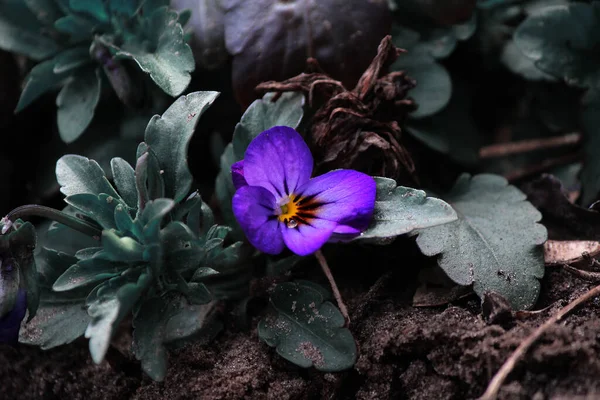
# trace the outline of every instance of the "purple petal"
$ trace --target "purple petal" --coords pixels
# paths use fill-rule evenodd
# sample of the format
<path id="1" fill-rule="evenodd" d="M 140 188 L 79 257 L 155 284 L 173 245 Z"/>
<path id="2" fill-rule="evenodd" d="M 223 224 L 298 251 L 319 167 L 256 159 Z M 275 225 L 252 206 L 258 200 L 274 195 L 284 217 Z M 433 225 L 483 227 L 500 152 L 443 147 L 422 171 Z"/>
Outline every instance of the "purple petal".
<path id="1" fill-rule="evenodd" d="M 251 142 L 246 151 L 244 161 L 244 175 L 248 184 L 252 186 L 261 186 L 278 196 L 284 196 L 293 193 L 299 187 L 308 181 L 312 173 L 313 159 L 309 149 L 300 134 L 290 127 L 276 126 L 260 134 Z"/>
<path id="2" fill-rule="evenodd" d="M 301 224 L 294 228 L 288 228 L 285 224 L 281 224 L 281 231 L 285 244 L 290 250 L 298 255 L 303 256 L 309 255 L 320 249 L 329 239 L 337 225 L 337 222 L 321 219 L 311 219 L 309 225 L 305 224 Z"/>
<path id="3" fill-rule="evenodd" d="M 26 291 L 22 289 L 19 289 L 16 302 L 14 308 L 7 314 L 0 319 L 0 343 L 7 343 L 15 345 L 17 344 L 18 340 L 21 323 L 26 314 L 27 300 Z"/>
<path id="4" fill-rule="evenodd" d="M 363 173 L 352 170 L 335 170 L 312 179 L 298 190 L 302 197 L 315 196 L 314 201 L 318 203 L 325 203 L 313 213 L 318 218 L 338 222 L 335 232 L 342 234 L 357 234 L 366 229 L 371 221 L 375 204 L 376 184 L 373 178 Z"/>
<path id="5" fill-rule="evenodd" d="M 237 189 L 248 185 L 244 176 L 244 159 L 235 163 L 231 165 L 232 180 L 235 187 Z"/>
<path id="6" fill-rule="evenodd" d="M 282 225 L 275 216 L 276 199 L 267 189 L 255 186 L 244 186 L 237 190 L 232 199 L 232 208 L 235 216 L 250 243 L 259 250 L 268 254 L 278 254 L 282 252 L 284 248 L 284 244 L 279 225 Z"/>

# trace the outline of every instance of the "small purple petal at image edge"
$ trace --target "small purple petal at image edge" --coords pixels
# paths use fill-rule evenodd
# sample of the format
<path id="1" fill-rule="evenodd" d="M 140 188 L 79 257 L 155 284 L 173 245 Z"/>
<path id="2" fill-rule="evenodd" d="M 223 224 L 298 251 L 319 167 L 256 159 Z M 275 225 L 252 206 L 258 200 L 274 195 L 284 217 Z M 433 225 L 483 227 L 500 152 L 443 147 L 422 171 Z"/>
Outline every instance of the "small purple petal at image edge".
<path id="1" fill-rule="evenodd" d="M 277 254 L 284 250 L 283 244 L 298 255 L 308 255 L 318 251 L 327 241 L 348 239 L 354 237 L 367 228 L 372 218 L 377 185 L 372 177 L 354 170 L 336 170 L 311 179 L 313 159 L 309 149 L 300 134 L 290 127 L 278 126 L 263 132 L 254 139 L 247 148 L 244 159 L 232 165 L 232 179 L 237 190 L 233 197 L 232 206 L 234 214 L 250 243 L 259 250 L 269 254 Z"/>
<path id="2" fill-rule="evenodd" d="M 27 307 L 27 298 L 26 291 L 22 289 L 18 289 L 17 298 L 14 308 L 4 316 L 0 317 L 0 343 L 5 343 L 13 345 L 17 345 L 21 323 L 25 316 Z"/>

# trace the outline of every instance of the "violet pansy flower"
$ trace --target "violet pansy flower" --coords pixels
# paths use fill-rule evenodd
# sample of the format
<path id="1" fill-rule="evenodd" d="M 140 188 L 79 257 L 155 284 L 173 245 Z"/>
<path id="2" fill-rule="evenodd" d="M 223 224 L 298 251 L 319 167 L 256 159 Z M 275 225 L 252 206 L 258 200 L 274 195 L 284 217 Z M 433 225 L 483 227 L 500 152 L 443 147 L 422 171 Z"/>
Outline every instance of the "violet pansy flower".
<path id="1" fill-rule="evenodd" d="M 25 289 L 18 289 L 17 296 L 14 307 L 5 315 L 0 318 L 0 343 L 6 343 L 14 345 L 18 342 L 19 333 L 22 321 L 26 315 L 27 303 L 27 297 Z"/>
<path id="2" fill-rule="evenodd" d="M 313 159 L 309 149 L 301 136 L 293 128 L 278 126 L 261 133 L 249 144 L 243 160 L 232 165 L 232 179 L 237 190 L 232 200 L 233 212 L 250 243 L 265 254 L 280 254 L 286 247 L 298 255 L 308 255 L 318 250 L 329 240 L 356 236 L 367 228 L 372 218 L 377 185 L 372 177 L 354 170 L 337 170 L 312 178 Z"/>

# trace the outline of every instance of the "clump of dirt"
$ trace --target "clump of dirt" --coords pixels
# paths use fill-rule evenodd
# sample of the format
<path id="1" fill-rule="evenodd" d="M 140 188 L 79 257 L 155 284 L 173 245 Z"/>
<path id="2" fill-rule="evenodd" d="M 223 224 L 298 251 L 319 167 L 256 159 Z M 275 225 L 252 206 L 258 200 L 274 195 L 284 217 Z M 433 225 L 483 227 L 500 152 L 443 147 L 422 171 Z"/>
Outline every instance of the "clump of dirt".
<path id="1" fill-rule="evenodd" d="M 253 320 L 253 330 L 239 332 L 227 330 L 214 341 L 206 345 L 189 346 L 171 353 L 169 372 L 164 382 L 158 383 L 127 369 L 111 368 L 107 363 L 97 366 L 92 363 L 84 340 L 47 352 L 25 346 L 0 348 L 0 392 L 21 400 L 70 398 L 75 399 L 246 399 L 468 399 L 480 396 L 493 375 L 512 352 L 533 330 L 559 309 L 592 286 L 557 268 L 547 270 L 537 311 L 517 314 L 499 324 L 484 322 L 479 300 L 473 296 L 445 306 L 430 308 L 415 308 L 410 305 L 410 290 L 401 269 L 380 275 L 378 279 L 366 281 L 356 272 L 345 276 L 341 283 L 350 309 L 351 329 L 358 343 L 359 357 L 354 370 L 334 374 L 296 367 L 280 357 L 256 336 L 257 315 Z M 548 331 L 517 366 L 499 393 L 501 399 L 538 399 L 571 397 L 577 395 L 600 395 L 600 299 L 586 304 Z M 351 282 L 368 282 L 364 287 Z"/>

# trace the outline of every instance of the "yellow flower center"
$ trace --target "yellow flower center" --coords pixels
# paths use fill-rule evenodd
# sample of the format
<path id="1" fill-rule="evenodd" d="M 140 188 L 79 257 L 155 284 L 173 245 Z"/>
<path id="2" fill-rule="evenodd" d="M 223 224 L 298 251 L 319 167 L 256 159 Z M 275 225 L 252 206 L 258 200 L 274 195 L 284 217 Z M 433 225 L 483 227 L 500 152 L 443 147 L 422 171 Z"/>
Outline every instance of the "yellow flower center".
<path id="1" fill-rule="evenodd" d="M 315 196 L 307 197 L 301 197 L 301 196 L 293 194 L 285 198 L 284 198 L 279 201 L 279 208 L 276 212 L 278 220 L 283 223 L 289 228 L 296 228 L 300 224 L 305 224 L 310 225 L 310 220 L 316 217 L 316 213 L 321 204 L 313 198 Z"/>

